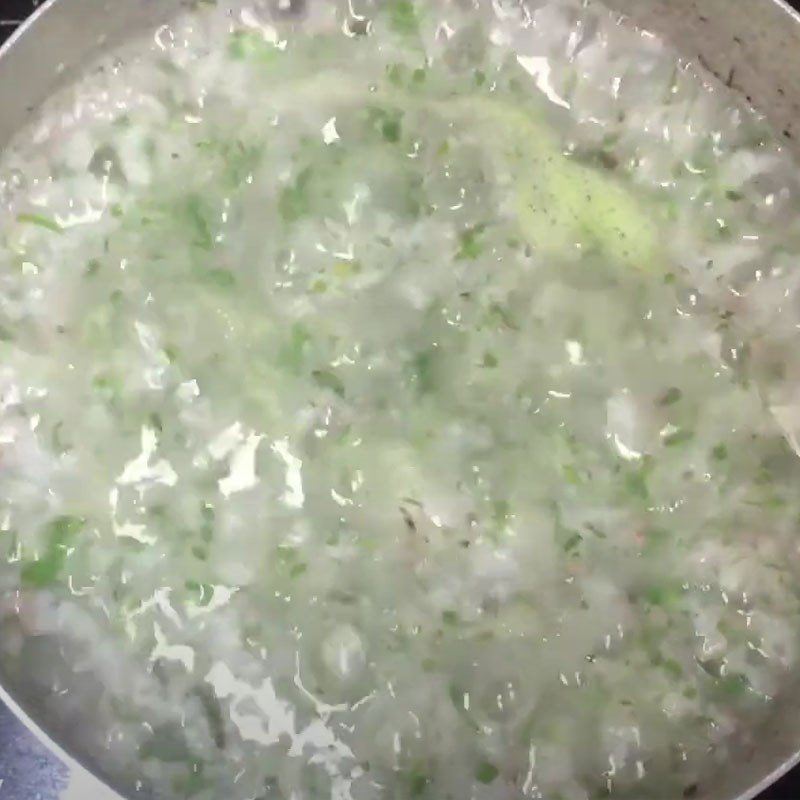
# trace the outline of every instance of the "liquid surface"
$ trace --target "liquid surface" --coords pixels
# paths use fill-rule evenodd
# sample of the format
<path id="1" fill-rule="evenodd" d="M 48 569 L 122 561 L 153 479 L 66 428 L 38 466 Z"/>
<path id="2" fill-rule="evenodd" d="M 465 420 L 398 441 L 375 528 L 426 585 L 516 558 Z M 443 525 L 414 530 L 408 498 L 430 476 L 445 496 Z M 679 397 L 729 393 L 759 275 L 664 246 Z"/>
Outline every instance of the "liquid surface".
<path id="1" fill-rule="evenodd" d="M 2 161 L 0 251 L 0 662 L 42 698 L 49 716 L 79 731 L 79 746 L 123 786 L 179 798 L 579 800 L 686 796 L 768 716 L 798 658 L 798 360 L 798 172 L 757 118 L 649 35 L 620 24 L 600 6 L 568 1 L 469 3 L 390 3 L 310 4 L 301 18 L 260 7 L 205 3 L 109 60 L 51 106 Z"/>

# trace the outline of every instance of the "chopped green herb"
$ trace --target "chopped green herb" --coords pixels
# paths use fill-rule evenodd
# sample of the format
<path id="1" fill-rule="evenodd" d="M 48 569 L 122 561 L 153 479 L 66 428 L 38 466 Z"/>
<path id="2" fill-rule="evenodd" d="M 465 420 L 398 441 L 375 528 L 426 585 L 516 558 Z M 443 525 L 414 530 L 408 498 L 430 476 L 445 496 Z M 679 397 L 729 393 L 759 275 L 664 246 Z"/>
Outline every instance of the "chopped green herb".
<path id="1" fill-rule="evenodd" d="M 419 392 L 423 394 L 429 393 L 433 391 L 435 387 L 435 379 L 434 370 L 436 355 L 434 348 L 419 353 L 412 359 L 411 370 L 412 378 L 417 384 Z"/>
<path id="2" fill-rule="evenodd" d="M 311 206 L 309 185 L 312 177 L 312 169 L 308 167 L 299 172 L 292 184 L 281 191 L 278 202 L 278 208 L 280 215 L 284 222 L 294 222 L 308 214 Z"/>
<path id="3" fill-rule="evenodd" d="M 308 568 L 308 565 L 304 563 L 295 563 L 290 568 L 289 574 L 292 579 L 298 577 L 306 572 Z"/>
<path id="4" fill-rule="evenodd" d="M 625 474 L 624 481 L 626 491 L 633 496 L 642 500 L 649 500 L 649 492 L 646 475 L 644 470 L 636 470 Z"/>
<path id="5" fill-rule="evenodd" d="M 345 393 L 345 388 L 343 383 L 339 377 L 333 372 L 326 370 L 316 370 L 312 372 L 312 376 L 317 385 L 331 391 L 340 397 L 344 397 Z"/>
<path id="6" fill-rule="evenodd" d="M 58 221 L 51 217 L 35 213 L 20 213 L 17 217 L 18 222 L 40 227 L 54 233 L 63 234 L 65 231 L 63 227 Z"/>
<path id="7" fill-rule="evenodd" d="M 52 521 L 48 527 L 46 536 L 47 542 L 45 552 L 36 560 L 25 563 L 22 569 L 21 578 L 24 585 L 36 588 L 45 588 L 58 580 L 66 561 L 68 544 L 84 527 L 85 521 L 79 518 L 70 516 L 61 516 Z"/>
<path id="8" fill-rule="evenodd" d="M 669 607 L 684 594 L 684 590 L 681 584 L 669 582 L 665 582 L 660 584 L 654 584 L 646 588 L 643 593 L 643 597 L 647 603 L 654 606 L 663 607 Z"/>
<path id="9" fill-rule="evenodd" d="M 381 128 L 384 139 L 389 142 L 395 143 L 399 141 L 401 136 L 401 123 L 399 118 L 392 118 L 384 121 Z"/>
<path id="10" fill-rule="evenodd" d="M 387 78 L 394 86 L 398 87 L 402 86 L 405 80 L 405 68 L 403 65 L 395 63 L 387 66 L 386 70 Z"/>
<path id="11" fill-rule="evenodd" d="M 459 624 L 459 616 L 456 611 L 450 610 L 445 610 L 442 614 L 442 619 L 445 624 L 451 626 Z"/>
<path id="12" fill-rule="evenodd" d="M 287 343 L 280 351 L 278 357 L 278 363 L 285 368 L 296 374 L 300 374 L 303 364 L 307 345 L 312 338 L 306 327 L 300 323 L 296 323 L 292 328 L 290 337 Z"/>
<path id="13" fill-rule="evenodd" d="M 414 2 L 411 0 L 391 0 L 388 10 L 389 18 L 389 27 L 395 32 L 402 35 L 415 35 L 419 33 L 419 22 L 416 11 Z"/>
<path id="14" fill-rule="evenodd" d="M 748 679 L 743 674 L 732 674 L 721 677 L 717 681 L 717 687 L 721 693 L 728 697 L 735 698 L 743 696 L 750 687 Z"/>
<path id="15" fill-rule="evenodd" d="M 419 772 L 415 772 L 410 776 L 409 783 L 409 793 L 412 798 L 418 798 L 422 796 L 429 782 L 428 777 L 424 774 Z"/>
<path id="16" fill-rule="evenodd" d="M 265 39 L 260 30 L 236 30 L 231 34 L 228 47 L 228 53 L 233 60 L 256 60 L 264 64 L 269 64 L 279 57 L 281 52 L 275 45 Z"/>
<path id="17" fill-rule="evenodd" d="M 85 275 L 88 277 L 92 277 L 98 273 L 101 267 L 101 262 L 97 259 L 91 259 L 87 264 L 85 271 Z"/>
<path id="18" fill-rule="evenodd" d="M 282 545 L 276 549 L 276 555 L 281 562 L 287 564 L 292 564 L 297 562 L 298 556 L 297 550 L 293 547 Z"/>
<path id="19" fill-rule="evenodd" d="M 462 233 L 459 237 L 459 248 L 456 258 L 462 260 L 475 260 L 483 253 L 484 246 L 481 240 L 482 235 L 488 226 L 484 222 L 471 227 Z"/>
<path id="20" fill-rule="evenodd" d="M 206 204 L 201 196 L 193 193 L 186 198 L 184 205 L 184 211 L 191 230 L 193 234 L 193 243 L 198 247 L 204 250 L 211 250 L 214 245 L 214 237 Z"/>
<path id="21" fill-rule="evenodd" d="M 475 774 L 476 780 L 483 784 L 490 784 L 499 776 L 499 770 L 494 765 L 489 762 L 483 761 L 477 768 Z"/>
<path id="22" fill-rule="evenodd" d="M 715 446 L 712 450 L 712 458 L 716 461 L 725 461 L 728 457 L 728 448 L 724 443 L 720 443 Z"/>
<path id="23" fill-rule="evenodd" d="M 570 553 L 576 550 L 579 546 L 583 540 L 583 538 L 580 534 L 576 532 L 571 535 L 566 541 L 563 546 L 563 548 L 566 553 Z"/>
<path id="24" fill-rule="evenodd" d="M 679 679 L 683 677 L 684 673 L 683 669 L 679 663 L 675 660 L 670 658 L 663 658 L 658 662 L 658 666 L 662 667 L 672 678 Z"/>
<path id="25" fill-rule="evenodd" d="M 492 303 L 487 310 L 487 322 L 491 325 L 512 330 L 518 330 L 519 326 L 514 319 L 508 307 L 499 303 Z"/>
<path id="26" fill-rule="evenodd" d="M 403 113 L 401 110 L 378 107 L 373 106 L 367 110 L 367 116 L 380 134 L 384 141 L 392 144 L 399 142 L 402 136 L 402 125 Z"/>
<path id="27" fill-rule="evenodd" d="M 213 585 L 204 583 L 200 583 L 191 580 L 186 582 L 186 588 L 193 594 L 197 596 L 197 604 L 203 607 L 208 606 L 213 599 L 214 591 Z"/>

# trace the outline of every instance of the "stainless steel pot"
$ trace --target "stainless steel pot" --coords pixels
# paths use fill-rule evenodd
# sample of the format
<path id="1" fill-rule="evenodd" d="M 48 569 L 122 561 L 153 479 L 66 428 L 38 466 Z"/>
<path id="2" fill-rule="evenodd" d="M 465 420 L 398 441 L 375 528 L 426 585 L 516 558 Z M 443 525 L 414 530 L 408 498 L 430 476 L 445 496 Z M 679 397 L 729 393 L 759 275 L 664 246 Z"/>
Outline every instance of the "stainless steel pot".
<path id="1" fill-rule="evenodd" d="M 605 0 L 606 4 L 632 18 L 638 24 L 664 35 L 690 59 L 694 59 L 760 109 L 788 148 L 800 158 L 800 16 L 782 0 Z M 0 149 L 54 91 L 75 77 L 100 52 L 143 30 L 151 29 L 186 4 L 186 0 L 49 0 L 0 51 Z M 757 747 L 744 748 L 712 784 L 698 787 L 693 800 L 751 800 L 800 762 L 800 674 L 796 687 L 782 696 L 769 723 L 756 733 Z M 63 759 L 82 758 L 93 773 L 103 778 L 103 766 L 84 759 L 76 729 L 67 730 L 44 713 L 37 698 L 8 676 L 0 676 L 0 699 L 6 700 L 30 729 Z M 118 787 L 128 796 L 135 794 L 130 787 Z"/>

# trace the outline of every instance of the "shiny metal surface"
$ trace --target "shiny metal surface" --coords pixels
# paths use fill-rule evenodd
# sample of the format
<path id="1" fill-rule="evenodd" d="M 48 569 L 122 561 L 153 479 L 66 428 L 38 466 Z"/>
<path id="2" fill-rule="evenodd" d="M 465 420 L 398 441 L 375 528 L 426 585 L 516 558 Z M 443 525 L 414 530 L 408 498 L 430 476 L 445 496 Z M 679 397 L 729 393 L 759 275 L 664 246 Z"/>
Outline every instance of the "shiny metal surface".
<path id="1" fill-rule="evenodd" d="M 800 156 L 800 16 L 781 0 L 605 0 L 607 4 L 640 25 L 664 35 L 690 59 L 696 60 L 753 104 L 765 115 L 787 147 Z M 55 90 L 68 83 L 96 54 L 138 32 L 154 26 L 181 7 L 183 0 L 50 0 L 18 31 L 0 51 L 0 147 L 4 146 Z M 755 735 L 756 745 L 745 746 L 724 773 L 709 786 L 698 787 L 695 800 L 751 800 L 800 761 L 800 681 L 778 701 L 773 719 Z M 80 734 L 73 726 L 69 731 L 44 715 L 36 700 L 7 676 L 0 675 L 0 700 L 6 700 L 32 731 L 68 763 L 71 755 L 81 759 Z M 144 796 L 128 787 L 117 787 L 127 796 Z M 87 763 L 92 771 L 103 778 L 102 765 Z"/>

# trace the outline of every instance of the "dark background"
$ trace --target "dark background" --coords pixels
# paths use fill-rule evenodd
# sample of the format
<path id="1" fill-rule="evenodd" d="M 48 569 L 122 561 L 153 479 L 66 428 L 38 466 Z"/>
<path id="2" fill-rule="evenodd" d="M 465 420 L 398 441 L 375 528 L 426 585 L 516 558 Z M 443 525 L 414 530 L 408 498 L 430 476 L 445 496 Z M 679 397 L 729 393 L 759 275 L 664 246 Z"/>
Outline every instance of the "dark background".
<path id="1" fill-rule="evenodd" d="M 64 772 L 41 745 L 35 741 L 0 703 L 0 800 L 58 800 L 58 792 L 65 784 Z M 31 11 L 40 4 L 40 0 L 0 0 L 0 41 L 4 40 Z M 759 800 L 800 800 L 800 767 L 760 797 Z M 800 10 L 800 0 L 789 0 L 793 5 Z"/>

